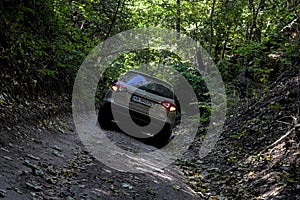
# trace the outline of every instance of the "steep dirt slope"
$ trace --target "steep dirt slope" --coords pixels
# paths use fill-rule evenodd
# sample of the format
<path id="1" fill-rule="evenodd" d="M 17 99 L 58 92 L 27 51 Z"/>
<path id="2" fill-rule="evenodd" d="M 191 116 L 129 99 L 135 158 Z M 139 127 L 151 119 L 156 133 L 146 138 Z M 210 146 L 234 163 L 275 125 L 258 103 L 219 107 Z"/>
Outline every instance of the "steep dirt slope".
<path id="1" fill-rule="evenodd" d="M 300 67 L 292 67 L 282 74 L 272 86 L 270 91 L 266 91 L 263 97 L 247 101 L 235 108 L 228 116 L 222 136 L 214 150 L 205 158 L 200 161 L 195 153 L 197 148 L 197 143 L 192 147 L 183 161 L 179 162 L 189 179 L 189 184 L 201 195 L 205 198 L 218 199 L 300 199 L 300 151 L 299 147 L 300 131 Z"/>

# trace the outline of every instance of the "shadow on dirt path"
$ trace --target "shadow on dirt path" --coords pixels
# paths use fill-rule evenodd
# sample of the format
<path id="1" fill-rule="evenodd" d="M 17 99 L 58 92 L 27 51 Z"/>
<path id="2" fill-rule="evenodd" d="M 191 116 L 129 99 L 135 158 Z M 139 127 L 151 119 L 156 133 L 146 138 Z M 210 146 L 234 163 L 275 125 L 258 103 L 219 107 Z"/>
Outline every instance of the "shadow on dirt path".
<path id="1" fill-rule="evenodd" d="M 199 199 L 190 187 L 186 185 L 183 174 L 174 166 L 170 166 L 163 170 L 152 173 L 127 173 L 111 169 L 95 159 L 83 146 L 77 134 L 71 117 L 67 116 L 53 121 L 54 126 L 50 127 L 37 126 L 25 126 L 1 131 L 1 140 L 6 144 L 0 147 L 0 197 L 4 199 L 109 199 Z M 24 137 L 15 141 L 11 136 L 13 131 L 16 131 Z M 116 133 L 115 140 L 121 144 L 126 136 Z M 134 140 L 130 137 L 127 142 Z M 132 147 L 139 145 L 135 142 Z M 115 133 L 109 132 L 110 136 Z"/>

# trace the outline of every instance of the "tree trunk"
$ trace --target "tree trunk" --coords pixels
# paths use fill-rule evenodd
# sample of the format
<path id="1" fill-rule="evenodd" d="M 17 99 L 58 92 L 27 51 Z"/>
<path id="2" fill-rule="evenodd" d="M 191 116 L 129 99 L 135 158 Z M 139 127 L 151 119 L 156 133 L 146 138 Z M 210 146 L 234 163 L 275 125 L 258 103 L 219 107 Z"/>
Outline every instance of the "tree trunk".
<path id="1" fill-rule="evenodd" d="M 210 37 L 209 52 L 210 56 L 212 52 L 213 34 L 214 34 L 213 27 L 213 17 L 214 11 L 216 0 L 213 0 L 211 11 L 210 16 Z"/>
<path id="2" fill-rule="evenodd" d="M 253 0 L 251 0 L 250 2 L 249 0 L 250 7 L 252 10 L 253 14 L 253 18 L 249 31 L 247 40 L 247 44 L 248 42 L 249 44 L 252 39 L 253 34 L 254 30 L 256 27 L 256 23 L 258 16 L 259 13 L 263 8 L 265 1 L 266 0 L 261 0 L 256 10 L 255 7 Z"/>
<path id="3" fill-rule="evenodd" d="M 176 23 L 177 39 L 181 38 L 180 37 L 181 23 L 181 10 L 180 6 L 181 4 L 180 0 L 177 0 L 176 4 L 177 10 L 177 16 Z"/>

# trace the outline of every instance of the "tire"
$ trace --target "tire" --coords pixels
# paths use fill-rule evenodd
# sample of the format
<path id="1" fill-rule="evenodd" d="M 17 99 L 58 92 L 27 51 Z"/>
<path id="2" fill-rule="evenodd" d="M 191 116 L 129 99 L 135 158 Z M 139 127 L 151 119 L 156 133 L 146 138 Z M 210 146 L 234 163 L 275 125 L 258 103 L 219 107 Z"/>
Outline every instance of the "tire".
<path id="1" fill-rule="evenodd" d="M 165 124 L 165 125 L 161 131 L 152 137 L 150 138 L 145 139 L 145 143 L 154 146 L 154 147 L 161 148 L 168 144 L 170 137 L 172 133 L 172 131 L 169 125 L 167 124 Z"/>
<path id="2" fill-rule="evenodd" d="M 98 122 L 100 126 L 103 130 L 107 130 L 112 128 L 112 115 L 111 111 L 110 104 L 104 104 L 100 109 L 98 113 Z"/>

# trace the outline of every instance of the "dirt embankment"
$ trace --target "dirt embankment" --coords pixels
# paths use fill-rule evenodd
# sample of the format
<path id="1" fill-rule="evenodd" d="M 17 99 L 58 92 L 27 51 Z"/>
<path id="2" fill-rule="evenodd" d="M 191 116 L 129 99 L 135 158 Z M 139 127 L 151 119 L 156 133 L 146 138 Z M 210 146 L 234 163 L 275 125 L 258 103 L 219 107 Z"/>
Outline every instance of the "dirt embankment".
<path id="1" fill-rule="evenodd" d="M 270 90 L 265 92 L 261 97 L 247 101 L 232 109 L 231 113 L 227 117 L 222 136 L 212 152 L 205 158 L 201 161 L 197 156 L 196 151 L 198 146 L 197 142 L 192 146 L 185 159 L 178 163 L 189 178 L 189 183 L 203 198 L 222 199 L 300 199 L 300 151 L 299 147 L 300 133 L 300 67 L 294 67 L 289 69 L 279 77 L 277 81 L 273 83 Z"/>

